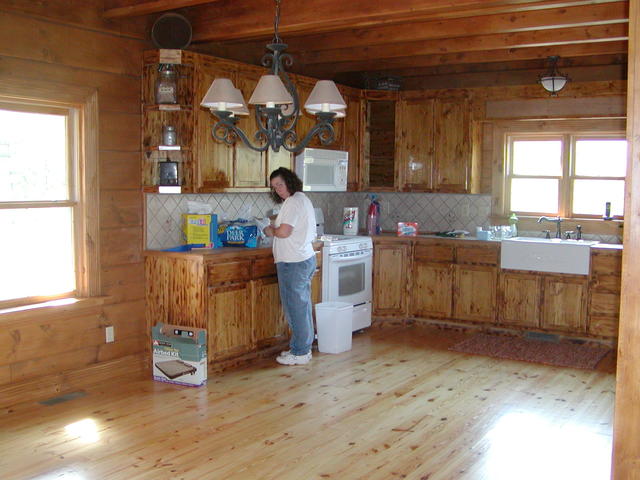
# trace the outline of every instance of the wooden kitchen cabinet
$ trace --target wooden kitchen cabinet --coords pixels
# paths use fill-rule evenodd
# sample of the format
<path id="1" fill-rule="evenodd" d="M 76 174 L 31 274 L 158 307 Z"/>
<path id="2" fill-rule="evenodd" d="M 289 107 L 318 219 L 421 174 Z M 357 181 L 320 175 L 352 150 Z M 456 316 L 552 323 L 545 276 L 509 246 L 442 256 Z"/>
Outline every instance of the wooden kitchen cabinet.
<path id="1" fill-rule="evenodd" d="M 450 318 L 453 310 L 453 274 L 454 246 L 429 241 L 425 243 L 418 241 L 414 246 L 414 251 L 412 265 L 412 282 L 410 290 L 410 313 L 411 317 L 435 318 Z"/>
<path id="2" fill-rule="evenodd" d="M 541 327 L 545 329 L 563 331 L 574 333 L 586 333 L 588 282 L 587 277 L 583 276 L 545 274 L 543 278 L 542 308 L 541 315 Z"/>
<path id="3" fill-rule="evenodd" d="M 591 264 L 589 307 L 589 314 L 587 332 L 592 335 L 610 337 L 617 337 L 619 326 L 620 294 L 621 282 L 622 252 L 621 250 L 592 247 Z"/>
<path id="4" fill-rule="evenodd" d="M 470 191 L 470 176 L 472 160 L 473 140 L 471 129 L 471 103 L 465 98 L 444 98 L 402 98 L 398 104 L 397 151 L 399 189 L 405 191 L 423 191 L 464 193 Z"/>
<path id="5" fill-rule="evenodd" d="M 540 304 L 542 292 L 542 277 L 534 273 L 509 271 L 504 269 L 499 276 L 498 299 L 498 316 L 499 324 L 507 326 L 540 328 Z"/>
<path id="6" fill-rule="evenodd" d="M 213 363 L 240 357 L 256 356 L 260 350 L 284 347 L 289 335 L 289 331 L 280 302 L 276 271 L 271 252 L 268 248 L 249 249 L 230 247 L 195 253 L 147 251 L 145 255 L 146 299 L 147 331 L 158 322 L 202 328 L 207 328 L 209 362 Z M 321 300 L 321 254 L 317 251 L 316 255 L 318 268 L 312 280 L 312 300 L 314 304 Z"/>
<path id="7" fill-rule="evenodd" d="M 466 265 L 460 264 L 455 266 L 454 273 L 454 318 L 480 322 L 494 323 L 496 318 L 496 302 L 497 268 L 492 266 L 480 265 Z"/>
<path id="8" fill-rule="evenodd" d="M 385 243 L 376 241 L 374 245 L 373 272 L 373 315 L 380 316 L 405 316 L 407 312 L 407 262 L 409 257 L 410 245 L 406 243 Z"/>

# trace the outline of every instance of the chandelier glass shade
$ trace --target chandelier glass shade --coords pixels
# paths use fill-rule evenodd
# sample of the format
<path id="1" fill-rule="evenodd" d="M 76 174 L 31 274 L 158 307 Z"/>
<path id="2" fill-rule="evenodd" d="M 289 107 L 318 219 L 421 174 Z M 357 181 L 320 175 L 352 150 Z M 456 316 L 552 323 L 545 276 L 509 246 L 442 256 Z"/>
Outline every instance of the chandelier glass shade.
<path id="1" fill-rule="evenodd" d="M 540 76 L 538 82 L 542 85 L 544 89 L 551 93 L 551 96 L 557 96 L 557 92 L 563 89 L 566 84 L 569 80 L 568 76 L 558 72 L 557 68 L 558 56 L 550 56 L 549 58 L 550 64 L 550 70 L 545 74 Z"/>
<path id="2" fill-rule="evenodd" d="M 327 80 L 318 81 L 311 92 L 304 106 L 308 113 L 316 117 L 316 123 L 302 139 L 298 139 L 296 128 L 298 118 L 301 114 L 299 96 L 284 67 L 293 65 L 292 56 L 283 52 L 287 47 L 279 37 L 278 30 L 280 11 L 280 0 L 276 0 L 276 11 L 274 23 L 274 40 L 266 46 L 269 51 L 262 59 L 262 65 L 270 68 L 270 74 L 263 75 L 259 80 L 248 103 L 254 106 L 254 118 L 258 128 L 251 140 L 237 125 L 237 116 L 250 114 L 241 92 L 228 78 L 215 78 L 201 103 L 203 107 L 208 108 L 217 119 L 212 129 L 213 138 L 228 144 L 235 144 L 238 139 L 253 150 L 263 152 L 270 148 L 277 153 L 281 147 L 290 152 L 298 152 L 307 146 L 316 135 L 322 145 L 330 145 L 335 139 L 333 124 L 334 118 L 342 118 L 346 116 L 346 104 L 334 82 Z"/>

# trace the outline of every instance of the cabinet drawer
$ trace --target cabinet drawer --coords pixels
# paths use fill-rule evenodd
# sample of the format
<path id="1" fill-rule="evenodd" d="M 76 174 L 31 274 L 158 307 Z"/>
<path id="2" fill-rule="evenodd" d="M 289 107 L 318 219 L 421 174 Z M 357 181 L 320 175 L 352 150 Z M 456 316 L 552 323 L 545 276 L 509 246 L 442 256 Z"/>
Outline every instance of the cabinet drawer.
<path id="1" fill-rule="evenodd" d="M 253 270 L 253 277 L 256 278 L 276 275 L 276 268 L 273 257 L 267 257 L 265 258 L 257 258 L 254 263 Z"/>
<path id="2" fill-rule="evenodd" d="M 217 263 L 208 265 L 207 274 L 207 284 L 212 285 L 234 281 L 245 281 L 250 279 L 251 265 L 251 261 L 247 260 L 245 261 L 237 261 L 221 263 Z"/>
<path id="3" fill-rule="evenodd" d="M 622 258 L 621 254 L 607 254 L 593 253 L 591 256 L 591 268 L 592 274 L 621 275 Z"/>
<path id="4" fill-rule="evenodd" d="M 450 245 L 438 244 L 425 244 L 417 243 L 414 248 L 414 257 L 434 262 L 453 262 L 454 256 L 454 247 Z"/>
<path id="5" fill-rule="evenodd" d="M 498 263 L 499 250 L 495 247 L 477 246 L 470 246 L 460 247 L 460 246 L 456 248 L 456 263 L 470 263 L 474 264 L 497 265 Z"/>

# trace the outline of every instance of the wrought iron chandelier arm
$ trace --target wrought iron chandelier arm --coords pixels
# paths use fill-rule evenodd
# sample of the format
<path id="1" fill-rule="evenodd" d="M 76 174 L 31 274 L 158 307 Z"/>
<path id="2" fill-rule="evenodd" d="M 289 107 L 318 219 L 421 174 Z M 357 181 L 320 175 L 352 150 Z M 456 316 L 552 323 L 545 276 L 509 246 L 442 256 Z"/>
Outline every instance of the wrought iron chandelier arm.
<path id="1" fill-rule="evenodd" d="M 254 146 L 242 130 L 237 127 L 231 118 L 220 118 L 212 128 L 212 133 L 213 137 L 229 145 L 235 144 L 236 138 L 240 138 L 247 147 L 255 151 L 262 152 L 266 151 L 270 146 L 268 143 L 261 146 Z"/>
<path id="2" fill-rule="evenodd" d="M 291 148 L 287 146 L 286 142 L 282 145 L 286 150 L 294 153 L 298 153 L 308 145 L 315 135 L 317 136 L 322 145 L 330 145 L 335 139 L 335 133 L 333 125 L 333 121 L 336 113 L 328 112 L 321 112 L 317 114 L 318 121 L 299 143 Z"/>

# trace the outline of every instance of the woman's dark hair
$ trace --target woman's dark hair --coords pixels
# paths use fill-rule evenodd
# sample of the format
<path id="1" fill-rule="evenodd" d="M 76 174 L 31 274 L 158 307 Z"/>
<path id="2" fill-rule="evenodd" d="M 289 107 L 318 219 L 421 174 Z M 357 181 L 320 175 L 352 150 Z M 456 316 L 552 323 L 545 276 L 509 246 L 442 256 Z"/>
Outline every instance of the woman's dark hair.
<path id="1" fill-rule="evenodd" d="M 280 167 L 272 172 L 270 175 L 270 181 L 277 177 L 281 177 L 285 184 L 290 195 L 292 195 L 297 192 L 301 192 L 303 190 L 303 186 L 302 182 L 298 176 L 292 171 L 284 167 Z M 276 192 L 272 190 L 270 194 L 275 203 L 281 203 L 284 201 Z"/>

